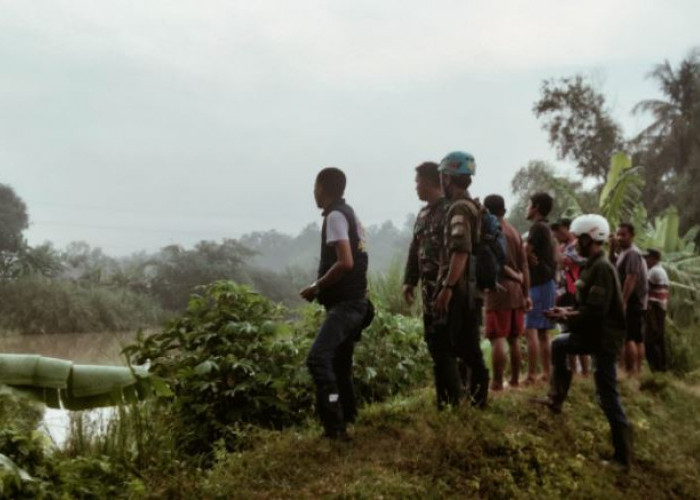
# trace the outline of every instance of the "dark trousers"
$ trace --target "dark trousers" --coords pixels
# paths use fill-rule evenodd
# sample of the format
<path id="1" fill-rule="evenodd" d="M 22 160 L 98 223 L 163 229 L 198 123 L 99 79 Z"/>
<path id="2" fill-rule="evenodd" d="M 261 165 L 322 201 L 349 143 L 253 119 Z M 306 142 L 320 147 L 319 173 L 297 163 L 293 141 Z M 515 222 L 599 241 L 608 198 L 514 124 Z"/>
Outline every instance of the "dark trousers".
<path id="1" fill-rule="evenodd" d="M 480 307 L 471 310 L 467 308 L 464 296 L 456 291 L 450 303 L 448 316 L 434 321 L 426 335 L 429 350 L 433 360 L 437 402 L 438 408 L 441 409 L 447 405 L 457 405 L 463 396 L 465 383 L 465 373 L 469 372 L 469 394 L 472 404 L 479 407 L 485 406 L 488 394 L 489 373 L 484 361 L 480 345 L 479 331 L 480 319 Z"/>
<path id="2" fill-rule="evenodd" d="M 666 312 L 659 304 L 650 301 L 646 317 L 646 325 L 644 337 L 645 349 L 646 356 L 649 366 L 652 371 L 666 371 L 668 367 L 665 342 L 665 326 Z"/>
<path id="3" fill-rule="evenodd" d="M 336 434 L 345 430 L 346 423 L 354 421 L 357 413 L 352 376 L 354 345 L 360 336 L 362 323 L 368 309 L 368 300 L 363 299 L 343 302 L 327 308 L 326 317 L 310 350 L 307 359 L 307 365 L 316 386 L 317 411 L 327 434 Z"/>
<path id="4" fill-rule="evenodd" d="M 551 348 L 553 371 L 550 389 L 550 396 L 556 405 L 561 405 L 566 399 L 573 375 L 567 361 L 568 355 L 592 354 L 594 365 L 594 377 L 598 402 L 607 417 L 611 430 L 616 459 L 627 464 L 631 450 L 631 429 L 620 401 L 617 384 L 616 357 L 615 353 L 599 352 L 593 352 L 577 344 L 570 334 L 561 334 L 553 340 Z"/>

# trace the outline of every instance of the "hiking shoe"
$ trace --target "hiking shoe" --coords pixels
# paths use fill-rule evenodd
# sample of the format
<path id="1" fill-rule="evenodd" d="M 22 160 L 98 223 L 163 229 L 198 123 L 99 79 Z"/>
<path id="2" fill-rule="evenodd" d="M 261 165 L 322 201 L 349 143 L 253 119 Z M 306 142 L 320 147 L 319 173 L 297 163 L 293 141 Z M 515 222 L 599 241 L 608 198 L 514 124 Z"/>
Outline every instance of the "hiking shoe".
<path id="1" fill-rule="evenodd" d="M 549 396 L 545 397 L 536 397 L 530 398 L 530 402 L 546 406 L 552 413 L 556 414 L 560 414 L 562 410 L 562 404 L 557 402 Z"/>

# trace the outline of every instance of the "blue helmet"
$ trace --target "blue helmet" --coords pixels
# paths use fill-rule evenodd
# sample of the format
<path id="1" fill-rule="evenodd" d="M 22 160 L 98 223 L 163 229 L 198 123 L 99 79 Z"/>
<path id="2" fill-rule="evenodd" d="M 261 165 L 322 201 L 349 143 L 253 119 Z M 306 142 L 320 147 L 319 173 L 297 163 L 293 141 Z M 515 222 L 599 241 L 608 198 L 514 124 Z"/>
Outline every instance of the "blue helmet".
<path id="1" fill-rule="evenodd" d="M 458 151 L 450 153 L 444 157 L 439 166 L 439 172 L 452 176 L 463 175 L 475 176 L 476 167 L 474 158 L 470 153 Z"/>

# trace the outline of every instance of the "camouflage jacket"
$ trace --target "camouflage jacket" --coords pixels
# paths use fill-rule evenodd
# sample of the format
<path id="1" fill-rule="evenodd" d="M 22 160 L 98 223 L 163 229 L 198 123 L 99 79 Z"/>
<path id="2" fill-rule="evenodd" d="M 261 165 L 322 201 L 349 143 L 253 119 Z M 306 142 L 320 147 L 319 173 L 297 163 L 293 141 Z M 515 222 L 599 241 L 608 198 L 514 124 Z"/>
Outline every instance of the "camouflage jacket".
<path id="1" fill-rule="evenodd" d="M 448 200 L 441 198 L 434 203 L 426 206 L 418 213 L 414 226 L 413 236 L 410 247 L 404 275 L 404 284 L 414 286 L 420 281 L 424 289 L 429 288 L 434 289 L 438 277 L 440 253 L 444 237 L 444 224 L 445 216 L 450 205 Z"/>

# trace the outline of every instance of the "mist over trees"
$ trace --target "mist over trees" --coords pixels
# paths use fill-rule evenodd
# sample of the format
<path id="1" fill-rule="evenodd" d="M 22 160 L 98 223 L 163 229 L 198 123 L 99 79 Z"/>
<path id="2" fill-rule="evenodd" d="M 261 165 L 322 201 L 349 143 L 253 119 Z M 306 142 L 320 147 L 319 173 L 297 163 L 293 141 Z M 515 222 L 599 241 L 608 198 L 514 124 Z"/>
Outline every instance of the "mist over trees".
<path id="1" fill-rule="evenodd" d="M 174 244 L 152 253 L 143 252 L 116 259 L 85 242 L 75 242 L 60 250 L 47 243 L 30 247 L 22 233 L 30 224 L 26 204 L 11 187 L 0 183 L 0 328 L 28 331 L 78 331 L 148 326 L 184 309 L 189 296 L 201 286 L 224 278 L 247 284 L 272 299 L 293 306 L 301 304 L 297 291 L 315 278 L 320 244 L 320 225 L 312 222 L 295 235 L 274 230 L 250 232 L 237 239 L 199 242 L 190 249 Z M 563 175 L 544 160 L 529 160 L 500 193 L 508 198 L 508 187 L 514 196 L 508 208 L 508 218 L 522 233 L 530 226 L 524 218 L 530 195 L 539 190 L 549 191 L 556 201 L 550 219 L 607 209 L 600 204 L 606 180 L 610 192 L 627 191 L 626 217 L 633 217 L 650 231 L 667 223 L 675 205 L 681 208 L 676 212 L 675 238 L 700 240 L 700 232 L 690 230 L 700 222 L 700 198 L 694 194 L 700 175 L 700 51 L 689 53 L 676 67 L 667 61 L 653 67 L 648 77 L 658 84 L 661 98 L 641 100 L 631 111 L 650 120 L 644 131 L 628 138 L 608 107 L 604 93 L 582 74 L 545 80 L 533 109 L 559 158 L 574 163 L 576 176 Z M 409 214 L 402 228 L 389 221 L 365 228 L 370 258 L 370 274 L 400 273 L 411 236 L 415 214 Z M 610 186 L 611 160 L 620 149 L 628 152 L 635 169 L 623 168 L 614 174 L 621 178 Z"/>

